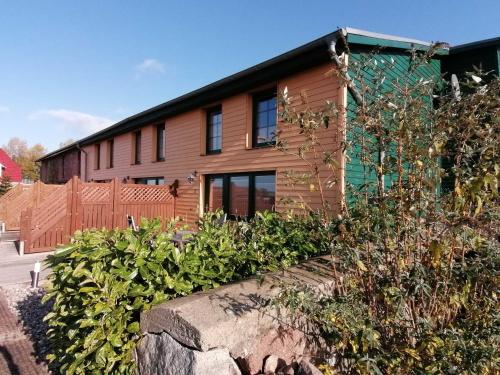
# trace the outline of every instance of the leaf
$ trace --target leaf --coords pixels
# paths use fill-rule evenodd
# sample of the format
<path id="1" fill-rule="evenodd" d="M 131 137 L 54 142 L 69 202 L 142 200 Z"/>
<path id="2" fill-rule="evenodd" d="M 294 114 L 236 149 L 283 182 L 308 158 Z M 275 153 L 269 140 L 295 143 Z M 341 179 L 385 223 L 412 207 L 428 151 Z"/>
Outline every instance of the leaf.
<path id="1" fill-rule="evenodd" d="M 139 333 L 140 331 L 140 327 L 139 322 L 133 322 L 127 326 L 127 331 L 131 333 Z"/>
<path id="2" fill-rule="evenodd" d="M 364 272 L 367 272 L 368 270 L 365 265 L 361 260 L 357 260 L 357 262 L 356 263 L 359 269 Z"/>

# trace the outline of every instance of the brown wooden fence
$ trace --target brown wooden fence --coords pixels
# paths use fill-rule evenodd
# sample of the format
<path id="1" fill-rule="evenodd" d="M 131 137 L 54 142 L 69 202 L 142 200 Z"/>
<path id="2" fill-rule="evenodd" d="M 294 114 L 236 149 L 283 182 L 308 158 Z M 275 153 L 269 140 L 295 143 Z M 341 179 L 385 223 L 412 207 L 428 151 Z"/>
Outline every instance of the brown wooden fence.
<path id="1" fill-rule="evenodd" d="M 0 221 L 5 222 L 7 230 L 19 230 L 20 226 L 20 219 L 22 210 L 32 207 L 38 207 L 45 199 L 49 195 L 54 191 L 61 188 L 61 185 L 48 185 L 39 181 L 31 185 L 19 184 L 10 190 L 0 198 Z"/>
<path id="2" fill-rule="evenodd" d="M 21 213 L 21 226 L 20 241 L 24 242 L 24 253 L 40 252 L 54 249 L 57 245 L 68 243 L 73 233 L 77 230 L 93 228 L 105 228 L 110 229 L 127 227 L 127 215 L 133 216 L 138 224 L 141 218 L 152 218 L 159 217 L 165 220 L 175 217 L 175 198 L 170 194 L 168 185 L 155 186 L 132 184 L 125 184 L 116 179 L 109 183 L 85 183 L 75 177 L 64 185 L 62 190 L 54 191 L 38 208 L 28 208 Z"/>

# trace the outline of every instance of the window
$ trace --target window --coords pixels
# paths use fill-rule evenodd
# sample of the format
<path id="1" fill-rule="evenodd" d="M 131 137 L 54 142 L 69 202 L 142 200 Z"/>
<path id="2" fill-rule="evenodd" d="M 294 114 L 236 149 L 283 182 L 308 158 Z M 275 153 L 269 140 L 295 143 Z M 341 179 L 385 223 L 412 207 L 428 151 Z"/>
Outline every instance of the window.
<path id="1" fill-rule="evenodd" d="M 246 175 L 234 175 L 229 177 L 229 195 L 228 214 L 232 217 L 249 217 L 249 210 L 250 176 Z"/>
<path id="2" fill-rule="evenodd" d="M 222 144 L 222 114 L 221 107 L 217 107 L 211 109 L 207 111 L 207 143 L 206 148 L 207 154 L 216 153 L 220 153 Z"/>
<path id="3" fill-rule="evenodd" d="M 165 124 L 158 124 L 156 128 L 156 161 L 164 161 L 165 159 Z"/>
<path id="4" fill-rule="evenodd" d="M 101 145 L 100 143 L 95 145 L 95 164 L 94 169 L 99 170 L 100 168 L 101 149 Z"/>
<path id="5" fill-rule="evenodd" d="M 223 209 L 223 178 L 219 176 L 220 177 L 207 177 L 207 196 L 206 203 L 208 211 L 215 211 L 218 209 Z"/>
<path id="6" fill-rule="evenodd" d="M 253 146 L 256 147 L 271 145 L 275 143 L 277 115 L 277 105 L 276 90 L 268 91 L 255 95 L 253 99 Z"/>
<path id="7" fill-rule="evenodd" d="M 137 178 L 134 180 L 136 184 L 156 185 L 163 185 L 165 182 L 163 177 L 146 177 L 142 178 Z"/>
<path id="8" fill-rule="evenodd" d="M 275 175 L 256 175 L 254 178 L 255 188 L 254 186 L 255 196 L 255 211 L 266 211 L 264 210 L 273 211 L 275 204 L 275 195 L 276 191 L 275 182 Z"/>
<path id="9" fill-rule="evenodd" d="M 114 166 L 114 140 L 112 139 L 110 140 L 108 140 L 107 145 L 108 158 L 107 159 L 108 163 L 107 167 L 109 168 L 113 168 Z"/>
<path id="10" fill-rule="evenodd" d="M 219 208 L 224 210 L 231 218 L 242 218 L 254 216 L 255 212 L 267 210 L 272 211 L 275 207 L 275 172 L 253 172 L 251 173 L 223 174 L 219 175 L 210 175 L 206 176 L 205 197 L 205 203 L 206 211 L 214 211 Z"/>
<path id="11" fill-rule="evenodd" d="M 134 164 L 140 164 L 141 162 L 141 131 L 139 130 L 134 133 Z"/>

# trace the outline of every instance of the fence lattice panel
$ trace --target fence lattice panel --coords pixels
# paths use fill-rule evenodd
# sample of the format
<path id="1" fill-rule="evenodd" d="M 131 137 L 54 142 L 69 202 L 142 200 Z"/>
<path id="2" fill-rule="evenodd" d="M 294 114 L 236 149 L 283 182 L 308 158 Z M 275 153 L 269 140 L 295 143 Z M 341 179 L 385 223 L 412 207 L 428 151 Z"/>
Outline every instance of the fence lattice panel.
<path id="1" fill-rule="evenodd" d="M 21 241 L 24 241 L 25 253 L 50 250 L 58 245 L 68 243 L 72 234 L 77 230 L 96 228 L 124 228 L 128 225 L 126 216 L 133 215 L 137 223 L 143 218 L 161 218 L 164 222 L 175 216 L 175 198 L 171 195 L 167 186 L 155 186 L 123 184 L 117 179 L 109 183 L 84 183 L 75 177 L 60 189 L 50 194 L 38 208 L 23 211 L 21 222 Z"/>
<path id="2" fill-rule="evenodd" d="M 0 220 L 6 223 L 6 228 L 9 230 L 17 230 L 20 228 L 21 212 L 26 209 L 32 207 L 38 207 L 45 198 L 52 192 L 61 185 L 50 185 L 39 182 L 34 183 L 36 184 L 28 185 L 18 185 L 1 198 L 0 203 Z"/>

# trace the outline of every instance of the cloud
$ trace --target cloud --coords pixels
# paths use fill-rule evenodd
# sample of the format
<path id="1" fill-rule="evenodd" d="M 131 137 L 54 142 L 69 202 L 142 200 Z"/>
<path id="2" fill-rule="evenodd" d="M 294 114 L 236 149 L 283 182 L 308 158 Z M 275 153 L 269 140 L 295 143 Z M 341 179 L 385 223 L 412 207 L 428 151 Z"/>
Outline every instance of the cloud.
<path id="1" fill-rule="evenodd" d="M 39 120 L 45 118 L 50 118 L 57 119 L 64 127 L 79 131 L 83 133 L 92 133 L 101 130 L 106 127 L 112 125 L 114 121 L 106 118 L 93 115 L 76 111 L 73 111 L 65 109 L 55 109 L 51 110 L 42 110 L 34 113 L 29 116 L 29 120 Z"/>
<path id="2" fill-rule="evenodd" d="M 136 66 L 135 67 L 136 72 L 137 71 L 139 75 L 149 73 L 155 73 L 164 74 L 165 72 L 165 65 L 156 59 L 152 58 L 153 59 L 146 59 L 141 63 Z"/>
<path id="3" fill-rule="evenodd" d="M 9 107 L 0 105 L 0 113 L 6 113 L 10 112 L 10 108 Z"/>

